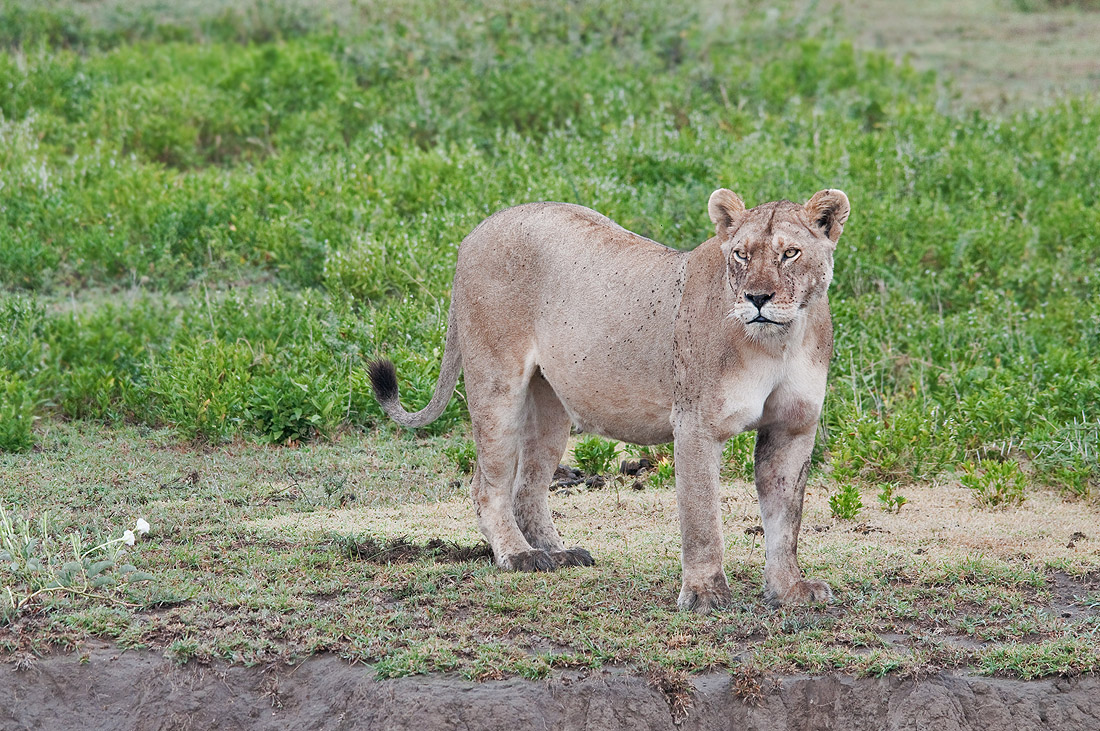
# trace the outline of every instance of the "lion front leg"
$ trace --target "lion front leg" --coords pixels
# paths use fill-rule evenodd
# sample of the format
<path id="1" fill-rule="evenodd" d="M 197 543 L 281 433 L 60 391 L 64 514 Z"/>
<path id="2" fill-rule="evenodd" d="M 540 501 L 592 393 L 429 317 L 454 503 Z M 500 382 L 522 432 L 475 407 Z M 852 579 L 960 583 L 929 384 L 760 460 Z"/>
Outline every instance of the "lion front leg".
<path id="1" fill-rule="evenodd" d="M 724 547 L 720 507 L 719 482 L 719 470 L 723 443 L 706 435 L 699 430 L 678 429 L 675 436 L 674 457 L 676 468 L 676 490 L 682 538 L 682 588 L 678 601 L 678 609 L 705 613 L 727 605 L 731 602 L 731 593 L 723 566 Z"/>
<path id="2" fill-rule="evenodd" d="M 833 596 L 830 587 L 823 581 L 803 579 L 797 560 L 797 542 L 801 524 L 805 488 L 815 433 L 791 433 L 779 428 L 762 428 L 758 431 L 755 449 L 755 479 L 765 537 L 765 557 L 764 580 L 766 601 L 776 604 L 828 601 Z"/>

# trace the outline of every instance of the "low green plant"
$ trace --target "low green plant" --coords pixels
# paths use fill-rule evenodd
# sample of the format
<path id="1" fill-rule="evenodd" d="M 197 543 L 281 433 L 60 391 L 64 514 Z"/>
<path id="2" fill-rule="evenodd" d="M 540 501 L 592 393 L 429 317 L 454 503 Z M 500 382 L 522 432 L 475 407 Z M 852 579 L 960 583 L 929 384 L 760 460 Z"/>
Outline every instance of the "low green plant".
<path id="1" fill-rule="evenodd" d="M 1082 415 L 1081 419 L 1074 417 L 1070 422 L 1057 425 L 1046 425 L 1041 429 L 1037 429 L 1025 446 L 1033 458 L 1033 464 L 1037 472 L 1047 484 L 1058 488 L 1075 498 L 1087 498 L 1092 495 L 1094 486 L 1100 482 L 1100 419 L 1089 420 Z"/>
<path id="2" fill-rule="evenodd" d="M 447 458 L 463 473 L 468 474 L 472 473 L 475 465 L 477 456 L 475 443 L 471 440 L 467 439 L 462 439 L 442 449 Z"/>
<path id="3" fill-rule="evenodd" d="M 33 423 L 35 402 L 32 389 L 21 379 L 9 371 L 0 369 L 0 452 L 22 452 L 31 448 L 34 443 Z"/>
<path id="4" fill-rule="evenodd" d="M 1015 10 L 1025 13 L 1036 13 L 1073 8 L 1083 11 L 1095 11 L 1100 10 L 1100 0 L 1012 0 L 1011 4 Z"/>
<path id="5" fill-rule="evenodd" d="M 1070 467 L 1062 466 L 1051 468 L 1047 476 L 1048 481 L 1062 490 L 1070 496 L 1082 499 L 1088 499 L 1092 494 L 1093 481 L 1090 468 L 1082 462 Z"/>
<path id="6" fill-rule="evenodd" d="M 751 481 L 754 476 L 754 465 L 755 433 L 745 432 L 730 439 L 725 445 L 723 451 L 723 467 L 736 478 Z"/>
<path id="7" fill-rule="evenodd" d="M 618 442 L 604 439 L 595 435 L 581 438 L 576 444 L 573 451 L 577 467 L 586 474 L 593 475 L 614 473 L 617 469 L 617 461 L 620 451 Z"/>
<path id="8" fill-rule="evenodd" d="M 675 478 L 674 463 L 670 458 L 657 463 L 651 478 L 654 484 L 658 486 L 668 486 L 674 483 Z"/>
<path id="9" fill-rule="evenodd" d="M 88 547 L 77 532 L 72 532 L 63 538 L 53 529 L 45 512 L 38 521 L 28 520 L 18 513 L 11 515 L 0 505 L 0 580 L 4 581 L 0 601 L 0 622 L 10 622 L 34 600 L 44 595 L 58 593 L 125 603 L 118 590 L 130 584 L 152 580 L 153 576 L 122 560 L 127 547 L 134 545 L 138 537 L 149 531 L 149 524 L 140 518 L 134 528 L 125 530 L 120 537 L 99 541 Z"/>
<path id="10" fill-rule="evenodd" d="M 888 512 L 900 512 L 901 507 L 908 502 L 907 498 L 901 495 L 896 492 L 897 485 L 893 483 L 883 483 L 877 496 L 884 510 Z"/>
<path id="11" fill-rule="evenodd" d="M 334 430 L 342 416 L 344 403 L 336 383 L 330 376 L 313 377 L 313 374 L 294 374 L 283 372 L 275 372 L 253 384 L 250 415 L 259 428 L 262 440 L 273 443 L 289 443 L 306 440 L 316 434 L 329 434 Z"/>
<path id="12" fill-rule="evenodd" d="M 674 481 L 674 447 L 672 443 L 642 446 L 637 449 L 638 456 L 649 460 L 651 467 L 649 471 L 649 479 L 654 486 L 663 487 L 671 485 Z"/>
<path id="13" fill-rule="evenodd" d="M 993 508 L 1021 504 L 1025 498 L 1026 478 L 1015 461 L 1009 460 L 1001 462 L 988 460 L 977 464 L 970 462 L 964 464 L 959 478 L 962 485 L 973 491 L 977 501 L 982 507 Z"/>
<path id="14" fill-rule="evenodd" d="M 864 506 L 858 489 L 851 481 L 841 485 L 837 491 L 830 496 L 828 501 L 833 518 L 848 520 L 854 518 Z"/>
<path id="15" fill-rule="evenodd" d="M 637 447 L 637 453 L 639 457 L 643 457 L 649 460 L 651 464 L 655 465 L 661 462 L 673 460 L 674 446 L 672 442 L 653 445 L 646 445 Z"/>

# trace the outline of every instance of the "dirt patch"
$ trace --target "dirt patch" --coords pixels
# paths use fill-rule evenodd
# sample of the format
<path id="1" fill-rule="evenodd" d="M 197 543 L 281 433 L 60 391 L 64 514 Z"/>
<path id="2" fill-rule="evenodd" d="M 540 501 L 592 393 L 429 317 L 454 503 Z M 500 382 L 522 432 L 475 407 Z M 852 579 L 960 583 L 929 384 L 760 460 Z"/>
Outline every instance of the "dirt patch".
<path id="1" fill-rule="evenodd" d="M 855 37 L 860 47 L 879 50 L 897 59 L 908 58 L 919 69 L 934 69 L 956 79 L 964 105 L 1025 107 L 1067 93 L 1090 94 L 1100 90 L 1100 57 L 1095 40 L 1100 32 L 1100 12 L 1082 12 L 1082 8 L 1095 10 L 1095 3 L 992 0 L 927 0 L 905 4 L 890 0 L 827 0 L 819 6 L 824 10 L 836 10 L 844 31 Z"/>
<path id="2" fill-rule="evenodd" d="M 1093 677 L 1026 682 L 948 674 L 922 679 L 857 679 L 843 676 L 767 678 L 750 704 L 729 674 L 699 675 L 675 684 L 676 706 L 661 683 L 620 669 L 559 673 L 542 682 L 511 680 L 476 683 L 451 677 L 425 676 L 376 681 L 370 668 L 325 655 L 294 666 L 257 667 L 178 665 L 152 652 L 123 651 L 101 643 L 80 653 L 42 657 L 21 670 L 0 666 L 0 726 L 6 729 L 48 728 L 56 730 L 201 729 L 483 729 L 558 728 L 616 730 L 746 728 L 766 730 L 791 728 L 900 729 L 1049 729 L 1092 731 L 1100 727 L 1100 679 Z"/>

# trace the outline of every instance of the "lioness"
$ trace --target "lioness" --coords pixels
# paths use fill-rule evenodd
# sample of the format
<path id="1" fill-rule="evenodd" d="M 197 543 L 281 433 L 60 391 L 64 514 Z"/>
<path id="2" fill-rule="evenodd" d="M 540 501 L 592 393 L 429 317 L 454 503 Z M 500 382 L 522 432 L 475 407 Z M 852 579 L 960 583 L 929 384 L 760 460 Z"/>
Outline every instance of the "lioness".
<path id="1" fill-rule="evenodd" d="M 725 441 L 742 431 L 756 429 L 755 478 L 765 536 L 764 596 L 773 603 L 828 600 L 832 592 L 825 582 L 803 579 L 795 556 L 805 485 L 832 352 L 832 329 L 827 294 L 833 271 L 833 253 L 851 208 L 840 190 L 821 190 L 804 205 L 779 200 L 748 210 L 731 190 L 719 189 L 710 196 L 708 210 L 717 234 L 687 254 L 632 233 L 591 209 L 563 203 L 534 203 L 503 210 L 483 221 L 459 246 L 441 370 L 433 397 L 425 408 L 413 414 L 401 408 L 393 363 L 382 360 L 369 365 L 373 391 L 387 414 L 404 427 L 421 427 L 440 416 L 463 369 L 477 458 L 471 489 L 479 524 L 500 568 L 530 571 L 594 564 L 588 550 L 566 547 L 554 525 L 548 503 L 548 484 L 566 448 L 570 427 L 641 445 L 673 442 L 682 541 L 681 609 L 707 612 L 732 598 L 724 570 L 718 471 Z"/>

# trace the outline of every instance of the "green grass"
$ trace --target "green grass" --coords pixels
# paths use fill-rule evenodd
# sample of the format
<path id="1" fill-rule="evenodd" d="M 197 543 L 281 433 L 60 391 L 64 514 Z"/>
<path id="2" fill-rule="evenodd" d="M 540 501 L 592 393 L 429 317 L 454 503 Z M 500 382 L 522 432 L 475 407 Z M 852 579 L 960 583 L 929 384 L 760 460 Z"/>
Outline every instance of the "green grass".
<path id="1" fill-rule="evenodd" d="M 791 668 L 848 667 L 875 674 L 915 661 L 813 645 L 815 638 L 760 625 L 754 603 L 720 622 L 682 617 L 639 597 L 675 596 L 675 564 L 648 566 L 649 576 L 615 565 L 581 581 L 569 617 L 544 634 L 570 650 L 554 660 L 472 640 L 479 622 L 529 616 L 550 578 L 500 575 L 486 566 L 349 567 L 317 544 L 278 544 L 239 525 L 242 518 L 368 503 L 437 500 L 471 466 L 463 401 L 456 397 L 438 422 L 414 437 L 389 431 L 369 391 L 364 359 L 383 354 L 397 361 L 407 408 L 423 406 L 435 385 L 457 243 L 485 216 L 507 205 L 546 198 L 587 204 L 641 234 L 687 249 L 711 234 L 704 203 L 714 187 L 730 186 L 752 204 L 780 198 L 803 200 L 823 186 L 845 189 L 854 209 L 837 253 L 832 299 L 837 342 L 814 479 L 852 485 L 911 485 L 953 478 L 969 463 L 1025 464 L 1011 474 L 1031 491 L 1053 487 L 1089 501 L 1100 479 L 1100 249 L 1094 235 L 1100 220 L 1100 109 L 1094 99 L 1071 99 L 1009 115 L 948 112 L 935 77 L 852 48 L 813 8 L 785 7 L 777 16 L 668 2 L 260 3 L 244 6 L 201 0 L 186 6 L 0 2 L 0 366 L 0 504 L 34 518 L 50 512 L 58 530 L 105 536 L 144 511 L 162 527 L 139 569 L 155 569 L 162 582 L 117 615 L 73 597 L 52 597 L 31 620 L 43 636 L 72 642 L 87 632 L 163 647 L 182 657 L 258 658 L 331 649 L 381 663 L 384 675 L 446 668 L 477 676 L 502 665 L 535 677 L 553 666 L 653 659 L 670 667 L 694 669 L 728 663 L 734 642 L 766 635 Z M 642 641 L 598 607 L 607 582 L 628 596 L 653 640 Z M 751 477 L 752 435 L 727 446 L 727 478 Z M 509 609 L 450 609 L 446 600 L 468 589 L 497 594 Z M 97 462 L 81 442 L 116 441 L 142 453 Z M 658 648 L 670 625 L 719 643 Z M 420 632 L 417 612 L 446 615 L 454 637 Z M 33 469 L 76 456 L 88 463 L 38 478 Z M 227 611 L 238 631 L 200 632 Z M 248 566 L 257 561 L 284 583 L 272 588 Z M 430 597 L 393 610 L 393 591 Z M 175 455 L 156 476 L 147 453 Z M 888 592 L 872 596 L 886 608 L 910 600 Z M 731 622 L 756 628 L 722 640 Z M 838 578 L 857 584 L 859 561 Z M 360 600 L 363 585 L 385 610 Z M 920 644 L 921 663 L 941 650 Z M 224 586 L 213 567 L 229 560 Z"/>
<path id="2" fill-rule="evenodd" d="M 602 5 L 567 11 L 539 3 L 508 12 L 491 5 L 452 10 L 441 24 L 417 25 L 391 7 L 380 19 L 363 7 L 353 34 L 285 31 L 276 40 L 242 45 L 232 33 L 137 28 L 106 30 L 82 20 L 82 35 L 64 40 L 26 20 L 0 60 L 11 83 L 0 92 L 1 211 L 0 367 L 10 384 L 0 408 L 20 415 L 3 448 L 26 449 L 33 415 L 171 426 L 185 439 L 294 441 L 376 423 L 381 415 L 365 392 L 364 354 L 386 353 L 398 362 L 411 405 L 425 401 L 434 383 L 455 246 L 479 219 L 502 206 L 540 198 L 587 203 L 641 233 L 688 248 L 709 235 L 704 200 L 713 187 L 731 184 L 751 202 L 805 197 L 825 184 L 844 188 L 855 202 L 853 218 L 837 256 L 834 302 L 838 346 L 824 424 L 831 463 L 869 479 L 919 480 L 950 471 L 990 450 L 1019 449 L 1045 470 L 1078 466 L 1080 494 L 1096 481 L 1099 316 L 1096 278 L 1097 118 L 1089 102 L 1072 100 L 1005 119 L 940 114 L 931 78 L 863 54 L 802 18 L 742 19 L 733 35 L 709 33 L 690 13 L 674 23 L 657 3 L 617 16 Z M 443 433 L 464 419 L 457 400 L 434 430 Z"/>

